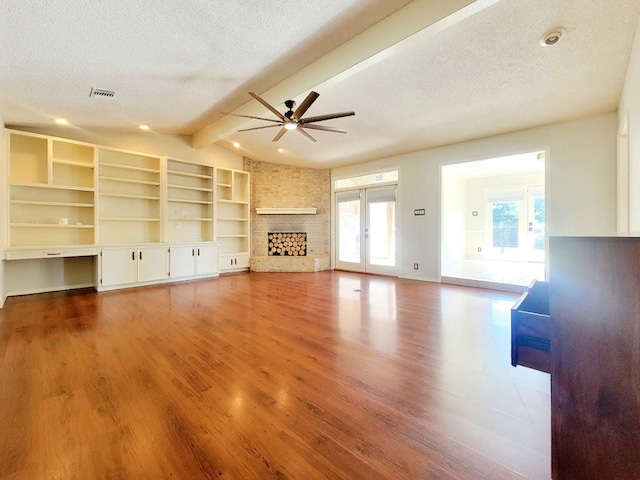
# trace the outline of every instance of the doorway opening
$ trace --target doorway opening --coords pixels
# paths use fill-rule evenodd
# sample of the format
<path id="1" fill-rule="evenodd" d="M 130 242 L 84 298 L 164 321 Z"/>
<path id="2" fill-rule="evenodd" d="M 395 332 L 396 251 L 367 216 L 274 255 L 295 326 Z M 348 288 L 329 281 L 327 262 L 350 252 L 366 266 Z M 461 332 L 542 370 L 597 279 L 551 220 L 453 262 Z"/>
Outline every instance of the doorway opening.
<path id="1" fill-rule="evenodd" d="M 492 287 L 518 290 L 528 286 L 534 280 L 544 280 L 547 237 L 546 232 L 547 204 L 545 196 L 545 151 L 535 151 L 529 153 L 452 165 L 442 166 L 442 200 L 441 277 L 443 282 Z"/>

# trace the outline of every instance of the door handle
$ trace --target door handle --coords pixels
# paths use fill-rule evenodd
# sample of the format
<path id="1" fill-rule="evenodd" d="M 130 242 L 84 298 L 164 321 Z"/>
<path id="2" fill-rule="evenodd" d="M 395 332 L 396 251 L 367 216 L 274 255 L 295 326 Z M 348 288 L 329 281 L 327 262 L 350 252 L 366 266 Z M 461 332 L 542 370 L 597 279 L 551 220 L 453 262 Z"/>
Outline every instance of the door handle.
<path id="1" fill-rule="evenodd" d="M 135 251 L 132 251 L 132 261 L 135 261 Z"/>
<path id="2" fill-rule="evenodd" d="M 142 260 L 143 257 L 142 252 L 141 250 L 139 253 L 139 260 Z"/>
<path id="3" fill-rule="evenodd" d="M 197 255 L 200 256 L 200 250 L 198 247 L 197 251 Z"/>

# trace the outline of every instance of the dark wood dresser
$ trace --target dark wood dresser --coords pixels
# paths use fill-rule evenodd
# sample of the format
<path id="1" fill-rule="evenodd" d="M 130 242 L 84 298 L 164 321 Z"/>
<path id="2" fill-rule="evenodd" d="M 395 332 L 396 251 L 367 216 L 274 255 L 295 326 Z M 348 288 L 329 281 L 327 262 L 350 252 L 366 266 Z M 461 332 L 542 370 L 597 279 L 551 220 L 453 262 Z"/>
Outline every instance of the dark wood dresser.
<path id="1" fill-rule="evenodd" d="M 552 460 L 553 478 L 559 480 L 640 479 L 640 237 L 551 237 L 549 245 L 549 296 L 551 340 Z"/>

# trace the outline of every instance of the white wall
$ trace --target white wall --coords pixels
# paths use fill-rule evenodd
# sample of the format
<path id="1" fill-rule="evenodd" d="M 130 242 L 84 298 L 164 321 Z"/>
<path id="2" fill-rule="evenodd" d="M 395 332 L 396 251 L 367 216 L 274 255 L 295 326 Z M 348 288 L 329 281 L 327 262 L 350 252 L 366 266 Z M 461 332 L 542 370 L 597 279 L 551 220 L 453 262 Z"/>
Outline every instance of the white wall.
<path id="1" fill-rule="evenodd" d="M 2 179 L 6 178 L 7 166 L 7 162 L 6 158 L 7 152 L 5 140 L 4 122 L 0 116 L 0 245 L 6 245 L 7 237 L 8 190 L 6 184 Z M 1 258 L 3 257 L 2 250 L 0 249 L 0 308 L 3 305 L 6 297 L 4 285 L 4 262 Z"/>
<path id="2" fill-rule="evenodd" d="M 443 217 L 441 222 L 442 254 L 441 256 L 443 265 L 454 263 L 463 259 L 465 252 L 465 232 L 467 228 L 466 215 L 467 196 L 466 179 L 459 175 L 448 172 L 445 168 L 442 173 L 442 184 L 443 188 L 442 203 L 442 211 L 447 212 L 447 215 Z"/>
<path id="3" fill-rule="evenodd" d="M 398 248 L 399 276 L 439 281 L 441 204 L 440 181 L 442 165 L 492 158 L 538 150 L 546 151 L 547 227 L 549 235 L 608 233 L 616 231 L 616 113 L 611 113 L 462 143 L 332 170 L 332 178 L 361 174 L 368 171 L 400 167 L 400 184 L 398 192 Z M 413 217 L 413 208 L 426 208 L 426 216 Z M 419 263 L 420 268 L 417 272 L 413 270 L 413 263 Z"/>
<path id="4" fill-rule="evenodd" d="M 640 232 L 640 22 L 636 32 L 618 111 L 619 132 L 618 159 L 619 182 L 618 197 L 619 210 L 622 216 L 628 215 L 628 222 L 623 218 L 621 224 L 621 230 L 624 230 L 625 223 L 628 223 L 628 229 L 633 232 Z"/>
<path id="5" fill-rule="evenodd" d="M 186 160 L 202 164 L 243 170 L 243 156 L 214 145 L 199 149 L 191 148 L 191 136 L 169 135 L 164 135 L 151 132 L 132 133 L 97 131 L 92 131 L 69 127 L 59 128 L 55 127 L 47 128 L 21 127 L 16 129 L 96 144 L 162 156 L 166 155 L 176 159 Z"/>

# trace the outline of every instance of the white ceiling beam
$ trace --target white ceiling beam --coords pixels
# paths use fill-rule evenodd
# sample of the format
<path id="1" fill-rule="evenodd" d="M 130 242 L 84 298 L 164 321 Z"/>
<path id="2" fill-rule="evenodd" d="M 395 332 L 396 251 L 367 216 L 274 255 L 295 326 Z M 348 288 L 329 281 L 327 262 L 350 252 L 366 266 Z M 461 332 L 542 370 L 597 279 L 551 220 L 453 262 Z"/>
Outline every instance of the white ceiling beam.
<path id="1" fill-rule="evenodd" d="M 366 68 L 392 55 L 398 51 L 454 25 L 496 3 L 501 0 L 416 0 L 289 77 L 265 92 L 259 92 L 262 98 L 273 105 L 280 105 L 285 99 L 294 98 L 311 90 L 337 82 Z M 194 148 L 201 148 L 221 140 L 232 134 L 248 120 L 230 116 L 224 116 L 192 135 L 192 144 Z M 261 116 L 266 112 L 265 107 L 255 100 L 251 100 L 231 113 L 240 115 Z"/>

